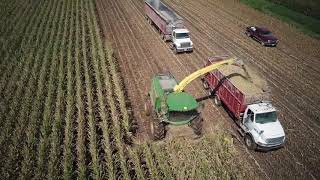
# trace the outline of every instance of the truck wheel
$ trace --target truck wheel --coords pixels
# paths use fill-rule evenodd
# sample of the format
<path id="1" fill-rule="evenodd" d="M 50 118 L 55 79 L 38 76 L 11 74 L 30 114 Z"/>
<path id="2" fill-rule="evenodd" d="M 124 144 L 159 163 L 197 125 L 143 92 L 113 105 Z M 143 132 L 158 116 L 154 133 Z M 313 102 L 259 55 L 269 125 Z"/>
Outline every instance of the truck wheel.
<path id="1" fill-rule="evenodd" d="M 244 138 L 246 146 L 249 148 L 247 149 L 254 150 L 255 150 L 257 146 L 257 145 L 253 140 L 251 136 L 247 134 L 246 136 L 245 134 L 245 138 Z"/>
<path id="2" fill-rule="evenodd" d="M 150 120 L 150 133 L 151 139 L 157 141 L 155 140 L 160 140 L 164 138 L 165 136 L 165 124 L 156 120 Z"/>
<path id="3" fill-rule="evenodd" d="M 164 34 L 165 33 L 161 33 L 161 37 L 164 42 L 168 41 L 167 40 Z"/>
<path id="4" fill-rule="evenodd" d="M 191 127 L 196 135 L 198 135 L 198 136 L 202 135 L 202 131 L 203 127 L 202 124 L 203 126 L 203 121 L 202 117 L 199 117 L 195 119 L 191 122 Z"/>
<path id="5" fill-rule="evenodd" d="M 144 109 L 146 116 L 150 116 L 151 112 L 151 107 L 152 109 L 151 104 L 151 102 L 149 98 L 148 98 L 145 103 L 144 105 Z"/>
<path id="6" fill-rule="evenodd" d="M 178 51 L 176 47 L 174 47 L 174 54 L 178 54 Z"/>
<path id="7" fill-rule="evenodd" d="M 170 43 L 170 49 L 173 50 L 175 49 L 173 48 L 175 48 L 173 43 Z"/>
<path id="8" fill-rule="evenodd" d="M 217 95 L 214 96 L 214 101 L 215 105 L 220 106 L 221 106 L 221 100 L 219 96 Z"/>

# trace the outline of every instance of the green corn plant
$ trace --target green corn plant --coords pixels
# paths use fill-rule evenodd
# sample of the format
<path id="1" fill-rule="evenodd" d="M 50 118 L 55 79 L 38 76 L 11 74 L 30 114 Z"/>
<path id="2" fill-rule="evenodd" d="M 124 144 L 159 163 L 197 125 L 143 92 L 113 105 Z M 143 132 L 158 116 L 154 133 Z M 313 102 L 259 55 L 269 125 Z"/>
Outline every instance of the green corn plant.
<path id="1" fill-rule="evenodd" d="M 12 104 L 8 105 L 11 109 L 7 115 L 7 118 L 3 121 L 5 121 L 3 134 L 1 134 L 1 135 L 0 141 L 2 145 L 6 139 L 6 143 L 12 142 L 11 141 L 11 139 L 9 139 L 14 132 L 13 130 L 15 126 L 14 122 L 16 121 L 16 114 L 21 104 L 20 102 L 21 100 L 23 90 L 27 82 L 23 82 L 29 78 L 25 78 L 29 76 L 31 76 L 28 81 L 33 81 L 33 74 L 30 73 L 33 71 L 29 70 L 33 68 L 31 67 L 33 66 L 25 66 L 23 72 L 22 70 L 22 74 L 24 77 L 22 81 L 14 80 L 12 81 L 19 81 L 15 83 L 19 84 L 18 88 L 16 91 L 12 90 L 10 91 L 15 94 L 14 96 L 19 98 L 15 98 L 12 100 Z M 30 65 L 33 63 L 31 62 L 37 62 L 30 56 L 28 56 L 26 60 Z M 33 28 L 32 33 L 36 34 L 35 28 L 31 26 L 28 26 Z M 1 151 L 5 151 L 8 146 L 3 146 L 5 147 L 1 149 Z M 38 63 L 34 63 L 34 68 L 37 67 Z M 10 96 L 9 94 L 8 92 L 8 96 Z M 18 72 L 15 73 L 19 74 Z"/>
<path id="2" fill-rule="evenodd" d="M 29 79 L 27 78 L 32 75 L 28 69 L 31 69 L 32 66 L 35 61 L 35 59 L 31 56 L 34 56 L 35 51 L 34 50 L 36 49 L 32 49 L 31 53 L 27 57 L 25 61 L 20 62 L 16 65 L 17 67 L 13 73 L 14 75 L 10 80 L 9 78 L 9 83 L 4 92 L 6 95 L 4 98 L 4 102 L 7 102 L 7 107 L 6 111 L 10 111 L 6 115 L 2 123 L 4 123 L 4 127 L 5 131 L 1 131 L 6 135 L 1 134 L 0 143 L 1 145 L 3 142 L 10 134 L 14 125 L 15 119 L 15 115 L 19 109 L 20 105 L 19 103 L 23 93 L 25 84 L 26 84 L 25 81 Z M 38 36 L 37 35 L 35 44 L 39 43 L 39 41 L 40 37 Z M 28 38 L 30 44 L 32 42 L 32 38 Z M 31 31 L 35 34 L 37 32 L 33 31 Z M 37 27 L 35 27 L 30 26 L 34 29 Z M 14 119 L 12 119 L 13 117 L 14 115 Z"/>
<path id="3" fill-rule="evenodd" d="M 124 153 L 123 149 L 123 145 L 121 141 L 120 140 L 121 138 L 118 118 L 118 114 L 112 94 L 106 96 L 108 101 L 109 107 L 111 111 L 110 117 L 111 117 L 113 124 L 114 128 L 114 132 L 116 144 L 118 151 L 118 153 L 122 175 L 124 179 L 128 179 L 129 177 Z M 101 109 L 103 109 L 104 105 L 103 101 L 102 90 L 101 74 L 98 64 L 100 62 L 95 58 L 97 57 L 101 58 L 98 53 L 99 51 L 95 48 L 99 47 L 96 43 L 92 48 L 93 57 L 94 63 L 94 68 L 96 73 L 96 77 L 98 77 L 97 82 L 97 91 Z M 94 28 L 98 27 L 95 27 L 93 21 L 95 21 L 94 16 L 94 12 L 93 3 L 89 1 L 88 10 L 89 8 L 90 17 L 88 20 L 90 24 L 89 29 L 91 40 L 93 42 L 97 42 L 97 34 L 95 34 Z M 106 84 L 108 84 L 107 88 L 113 87 L 112 86 L 112 85 L 108 79 Z M 101 110 L 102 116 L 107 117 L 103 114 L 106 112 L 102 111 Z M 108 91 L 106 92 L 110 93 L 113 91 Z"/>
<path id="4" fill-rule="evenodd" d="M 72 151 L 72 146 L 73 146 L 72 142 L 73 138 L 73 126 L 74 100 L 74 70 L 73 66 L 72 49 L 72 41 L 74 37 L 73 29 L 74 27 L 74 12 L 75 8 L 74 1 L 72 1 L 71 6 L 70 26 L 69 31 L 67 50 L 67 55 L 66 59 L 67 63 L 67 103 L 66 107 L 65 124 L 64 138 L 63 161 L 63 178 L 66 179 L 70 179 L 72 178 L 74 174 L 74 170 L 73 163 L 75 159 L 74 160 L 74 155 Z"/>
<path id="5" fill-rule="evenodd" d="M 98 145 L 96 132 L 96 128 L 97 124 L 96 119 L 93 113 L 93 104 L 94 98 L 93 100 L 92 84 L 93 76 L 88 70 L 89 70 L 89 62 L 88 64 L 89 59 L 87 57 L 91 55 L 87 53 L 87 49 L 91 48 L 90 47 L 86 42 L 86 40 L 84 36 L 82 38 L 82 45 L 84 49 L 82 51 L 84 59 L 84 63 L 86 87 L 86 92 L 88 100 L 88 112 L 89 112 L 88 116 L 89 132 L 88 131 L 90 144 L 89 147 L 89 151 L 91 155 L 91 164 L 90 168 L 92 172 L 91 176 L 95 179 L 101 179 L 102 173 L 101 164 L 100 166 L 98 151 Z M 86 14 L 85 15 L 81 17 L 82 27 L 82 33 L 85 34 L 89 34 L 89 32 L 85 31 L 85 26 L 89 26 L 87 27 L 90 28 L 90 24 L 88 22 L 89 15 L 88 12 L 86 5 L 88 4 L 82 4 L 82 8 L 86 9 L 82 12 Z M 108 147 L 104 149 L 106 153 L 107 155 L 111 152 Z M 91 58 L 94 58 L 94 54 L 93 57 Z M 110 154 L 109 156 L 106 157 L 110 157 Z"/>
<path id="6" fill-rule="evenodd" d="M 5 40 L 2 44 L 2 45 L 1 49 L 4 54 L 0 54 L 0 56 L 4 58 L 3 59 L 0 63 L 0 72 L 4 72 L 0 75 L 0 95 L 3 90 L 4 86 L 8 82 L 3 79 L 9 78 L 12 74 L 12 72 L 16 64 L 15 62 L 13 63 L 11 58 L 16 58 L 20 56 L 20 51 L 21 51 L 18 47 L 22 44 L 20 44 L 22 39 L 25 34 L 24 32 L 25 28 L 26 27 L 30 24 L 30 20 L 31 20 L 30 16 L 34 15 L 34 9 L 36 9 L 40 6 L 32 6 L 32 4 L 31 3 L 27 3 L 27 1 L 24 1 L 21 9 L 16 9 L 12 10 L 13 14 L 15 14 L 15 18 L 8 18 L 6 19 L 11 20 L 13 19 L 13 23 L 8 23 L 2 21 L 4 20 L 0 20 L 0 21 L 4 25 L 0 28 L 5 28 L 4 31 L 0 30 L 0 39 L 1 37 L 5 38 Z M 13 54 L 12 51 L 16 51 Z M 4 16 L 0 16 L 1 17 L 6 17 Z M 11 38 L 6 38 L 6 37 L 10 37 Z M 14 56 L 11 55 L 14 54 Z M 8 60 L 11 59 L 11 61 Z M 7 3 L 10 4 L 12 3 Z"/>
<path id="7" fill-rule="evenodd" d="M 80 33 L 79 16 L 79 12 L 81 13 L 81 8 L 79 4 L 79 1 L 76 1 L 76 24 L 75 28 L 76 32 L 75 39 L 75 54 L 76 76 L 76 95 L 77 99 L 76 106 L 78 110 L 77 119 L 78 126 L 77 129 L 77 145 L 76 143 L 77 154 L 78 177 L 80 179 L 86 179 L 86 164 L 85 160 L 86 156 L 85 151 L 86 150 L 85 145 L 85 132 L 86 128 L 85 127 L 84 110 L 84 106 L 82 100 L 82 84 L 81 80 L 82 76 L 81 67 L 80 68 L 81 63 L 79 62 L 83 59 L 80 59 L 80 51 L 81 49 L 79 41 L 80 41 Z"/>
<path id="8" fill-rule="evenodd" d="M 43 62 L 39 73 L 40 75 L 38 80 L 38 84 L 37 88 L 36 95 L 32 110 L 31 115 L 30 114 L 31 120 L 27 128 L 27 134 L 26 132 L 27 140 L 27 141 L 23 149 L 24 154 L 24 158 L 22 164 L 22 169 L 21 176 L 28 178 L 33 176 L 33 168 L 35 164 L 35 158 L 36 154 L 35 150 L 37 146 L 37 142 L 36 136 L 38 132 L 37 130 L 39 125 L 40 108 L 44 100 L 44 95 L 47 89 L 45 85 L 44 86 L 45 78 L 46 80 L 48 74 L 46 70 L 47 70 L 49 66 L 49 62 L 48 58 L 45 58 L 44 62 Z M 53 8 L 48 11 L 50 11 L 50 15 L 54 16 L 58 13 L 57 9 L 58 5 L 57 1 L 55 1 Z M 42 46 L 38 51 L 35 58 L 36 60 L 40 59 L 43 55 L 45 47 L 43 44 Z M 54 29 L 51 29 L 51 31 L 42 29 L 46 35 L 50 36 L 50 34 L 54 33 Z M 44 38 L 43 37 L 42 42 L 44 44 L 46 39 Z M 51 23 L 55 21 L 53 18 L 50 22 Z M 37 32 L 40 33 L 42 32 Z"/>
<path id="9" fill-rule="evenodd" d="M 160 173 L 162 174 L 162 179 L 167 179 L 167 180 L 171 179 L 175 179 L 173 175 L 174 175 L 173 171 L 170 164 L 168 163 L 170 162 L 166 153 L 166 151 L 165 151 L 157 145 L 156 144 L 152 144 L 151 147 L 151 149 L 154 154 L 155 161 L 157 164 L 159 168 L 157 169 L 160 169 Z"/>
<path id="10" fill-rule="evenodd" d="M 63 84 L 65 80 L 65 51 L 67 48 L 66 40 L 68 39 L 67 33 L 70 27 L 68 27 L 69 22 L 71 14 L 70 5 L 73 2 L 69 1 L 66 5 L 66 9 L 63 26 L 63 33 L 62 33 L 60 49 L 59 54 L 59 72 L 57 92 L 55 107 L 54 121 L 52 129 L 51 138 L 51 147 L 49 156 L 48 171 L 48 179 L 61 179 L 63 170 L 61 166 L 62 162 L 61 159 L 62 159 L 61 155 L 62 149 L 61 147 L 63 142 L 62 143 L 63 129 L 62 123 L 64 108 L 65 110 L 64 103 L 64 95 Z"/>
<path id="11" fill-rule="evenodd" d="M 15 130 L 16 135 L 12 137 L 12 144 L 8 147 L 9 149 L 9 154 L 7 158 L 7 162 L 5 163 L 6 169 L 19 169 L 18 163 L 18 159 L 22 156 L 21 152 L 21 148 L 19 148 L 22 144 L 25 131 L 25 126 L 26 126 L 29 119 L 27 117 L 29 113 L 33 98 L 33 94 L 32 94 L 36 87 L 35 86 L 36 79 L 34 78 L 29 78 L 27 84 L 24 88 L 26 89 L 22 100 L 20 103 L 22 108 L 16 118 L 18 121 L 17 126 Z M 31 74 L 35 74 L 36 70 L 38 69 L 34 68 L 33 67 Z M 33 18 L 37 17 L 36 12 L 33 12 Z M 15 174 L 9 170 L 9 173 L 13 173 L 11 175 Z M 39 6 L 36 10 L 40 10 Z M 35 28 L 33 32 L 37 32 L 35 30 Z M 31 31 L 31 26 L 29 26 Z M 31 21 L 34 22 L 36 21 Z"/>
<path id="12" fill-rule="evenodd" d="M 3 108 L 1 108 L 0 113 L 0 119 L 2 119 L 1 124 L 0 122 L 0 127 L 5 126 L 9 126 L 5 124 L 8 122 L 7 121 L 6 119 L 6 115 L 9 116 L 9 113 L 7 113 L 12 105 L 11 104 L 13 101 L 10 102 L 10 98 L 14 99 L 13 98 L 18 95 L 14 95 L 13 85 L 11 90 L 10 86 L 6 86 L 8 91 L 4 92 L 5 97 L 3 98 L 3 102 L 7 105 Z M 25 66 L 24 64 L 20 64 L 20 59 L 23 59 L 25 54 L 21 53 L 19 54 L 14 54 L 17 55 L 13 58 L 19 59 L 19 61 L 14 63 L 10 63 L 11 65 L 16 67 L 18 69 L 19 66 L 20 72 L 22 67 L 26 68 L 30 66 Z M 10 78 L 15 76 L 3 76 L 0 85 L 0 91 L 4 89 L 5 87 L 6 82 L 14 83 L 14 80 L 18 79 L 18 77 L 14 77 L 17 79 L 12 79 Z M 31 20 L 35 20 L 36 16 L 35 11 L 32 15 L 31 13 L 28 22 L 30 21 L 34 23 L 28 23 L 28 26 L 26 27 L 28 31 L 31 31 L 31 29 L 35 30 L 36 29 L 32 27 L 37 23 Z M 30 33 L 30 38 L 27 36 L 21 37 L 22 41 L 22 43 L 19 49 L 22 49 L 25 41 L 30 41 L 32 36 L 31 35 L 32 35 L 36 34 L 34 32 L 36 31 L 34 31 Z M 13 73 L 11 67 L 6 67 L 6 72 L 7 72 L 12 75 L 14 73 L 19 74 L 17 69 L 17 71 Z M 25 60 L 24 62 L 26 62 L 31 63 L 32 61 Z M 39 9 L 39 7 L 36 7 L 36 13 Z M 26 73 L 28 72 L 29 74 L 28 70 L 22 71 Z M 24 29 L 23 28 L 19 26 L 18 28 Z M 23 77 L 26 79 L 28 78 Z M 27 75 L 28 74 L 24 75 L 27 76 Z M 19 23 L 22 24 L 24 23 Z"/>
<path id="13" fill-rule="evenodd" d="M 128 149 L 129 156 L 130 156 L 132 161 L 134 165 L 134 169 L 136 173 L 137 179 L 146 179 L 146 176 L 145 178 L 144 173 L 142 169 L 141 168 L 141 163 L 139 155 L 136 149 L 137 148 L 128 148 L 127 151 Z"/>
<path id="14" fill-rule="evenodd" d="M 145 143 L 143 146 L 143 150 L 144 154 L 148 169 L 149 169 L 150 178 L 153 179 L 157 180 L 160 179 L 159 174 L 159 172 L 155 164 L 154 159 L 152 155 L 148 144 Z"/>
<path id="15" fill-rule="evenodd" d="M 59 34 L 62 27 L 62 23 L 64 19 L 65 4 L 60 2 L 60 6 L 58 12 L 60 12 L 56 15 L 54 24 L 52 28 L 57 31 L 51 34 L 48 42 L 52 45 L 53 43 L 52 52 L 51 48 L 47 48 L 43 59 L 51 58 L 50 72 L 48 86 L 48 92 L 46 96 L 42 124 L 40 128 L 40 140 L 38 150 L 37 166 L 36 173 L 36 178 L 41 179 L 45 178 L 47 174 L 47 162 L 49 143 L 49 139 L 51 131 L 52 117 L 53 97 L 55 93 L 57 85 L 56 84 L 57 70 L 57 66 L 58 62 L 56 58 L 53 58 L 55 54 L 57 54 L 59 42 L 60 42 L 60 38 Z"/>

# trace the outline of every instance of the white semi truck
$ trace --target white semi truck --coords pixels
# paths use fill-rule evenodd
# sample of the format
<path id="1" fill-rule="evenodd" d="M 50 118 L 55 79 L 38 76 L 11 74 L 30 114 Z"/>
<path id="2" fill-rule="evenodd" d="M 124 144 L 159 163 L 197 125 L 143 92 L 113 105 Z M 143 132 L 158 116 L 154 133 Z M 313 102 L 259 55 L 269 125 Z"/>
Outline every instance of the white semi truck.
<path id="1" fill-rule="evenodd" d="M 168 41 L 172 41 L 172 46 L 171 46 L 175 53 L 184 52 L 193 52 L 193 43 L 190 38 L 190 33 L 184 26 L 182 17 L 177 14 L 170 8 L 159 0 L 145 0 L 145 11 L 147 20 L 150 24 L 154 24 L 159 31 L 163 40 Z"/>
<path id="2" fill-rule="evenodd" d="M 261 149 L 266 150 L 279 148 L 283 146 L 285 141 L 285 134 L 282 126 L 278 118 L 276 108 L 272 105 L 270 97 L 270 92 L 266 81 L 257 75 L 251 76 L 249 72 L 244 68 L 240 68 L 236 66 L 226 66 L 206 74 L 203 78 L 204 87 L 209 90 L 210 95 L 213 95 L 215 104 L 219 105 L 223 104 L 225 108 L 234 119 L 237 124 L 239 132 L 243 135 L 246 146 L 250 149 Z M 209 59 L 206 66 L 216 63 L 224 59 L 223 57 L 215 57 Z"/>

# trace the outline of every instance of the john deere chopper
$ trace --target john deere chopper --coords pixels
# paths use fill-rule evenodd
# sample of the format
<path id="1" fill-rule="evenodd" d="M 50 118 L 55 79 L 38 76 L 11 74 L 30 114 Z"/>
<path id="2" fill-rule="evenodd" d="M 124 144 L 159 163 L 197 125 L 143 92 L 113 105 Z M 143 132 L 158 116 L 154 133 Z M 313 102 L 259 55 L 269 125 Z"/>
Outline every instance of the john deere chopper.
<path id="1" fill-rule="evenodd" d="M 201 110 L 203 106 L 198 102 L 196 100 L 193 96 L 188 93 L 183 91 L 186 86 L 192 81 L 197 78 L 224 65 L 242 65 L 242 62 L 238 61 L 235 59 L 230 59 L 221 61 L 201 69 L 193 73 L 185 78 L 179 83 L 178 82 L 171 73 L 163 74 L 159 74 L 155 75 L 152 79 L 151 86 L 144 109 L 147 116 L 153 116 L 150 119 L 150 135 L 153 140 L 160 140 L 164 138 L 166 134 L 166 126 L 171 125 L 175 126 L 188 125 L 193 129 L 195 134 L 199 136 L 202 134 L 202 123 Z"/>

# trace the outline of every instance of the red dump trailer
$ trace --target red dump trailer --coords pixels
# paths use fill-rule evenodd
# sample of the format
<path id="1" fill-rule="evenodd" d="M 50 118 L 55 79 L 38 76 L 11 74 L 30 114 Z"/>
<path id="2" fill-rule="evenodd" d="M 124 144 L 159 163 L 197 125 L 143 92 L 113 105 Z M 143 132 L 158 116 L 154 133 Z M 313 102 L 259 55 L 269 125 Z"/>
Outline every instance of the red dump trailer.
<path id="1" fill-rule="evenodd" d="M 282 147 L 285 139 L 285 133 L 278 119 L 276 108 L 271 103 L 270 92 L 266 80 L 260 77 L 257 72 L 253 71 L 251 69 L 237 66 L 225 66 L 206 74 L 203 78 L 204 87 L 209 90 L 210 95 L 213 95 L 215 104 L 219 105 L 223 104 L 227 110 L 235 118 L 235 122 L 237 123 L 239 132 L 244 136 L 246 145 L 251 149 L 272 149 Z M 207 66 L 224 59 L 223 57 L 215 57 L 209 59 L 206 65 Z"/>
<path id="2" fill-rule="evenodd" d="M 160 30 L 162 34 L 162 38 L 167 40 L 171 40 L 171 35 L 173 30 L 176 29 L 180 29 L 184 28 L 183 21 L 182 17 L 177 14 L 170 8 L 159 0 L 145 0 L 145 12 L 149 21 L 149 22 L 153 22 L 154 25 Z"/>
<path id="3" fill-rule="evenodd" d="M 210 88 L 210 93 L 214 94 L 215 100 L 216 103 L 223 102 L 233 114 L 239 120 L 247 107 L 247 105 L 261 102 L 265 102 L 270 101 L 270 92 L 266 82 L 260 78 L 259 79 L 260 84 L 255 84 L 249 80 L 249 75 L 243 68 L 234 66 L 227 66 L 206 74 L 204 77 L 205 86 Z M 207 65 L 223 60 L 223 57 L 216 57 L 208 59 Z"/>
<path id="4" fill-rule="evenodd" d="M 159 0 L 145 0 L 144 6 L 147 20 L 150 24 L 154 24 L 159 31 L 163 40 L 166 41 L 172 41 L 171 49 L 176 53 L 183 52 L 193 52 L 193 43 L 190 38 L 189 31 L 184 27 L 183 23 L 183 19 L 170 8 Z"/>

